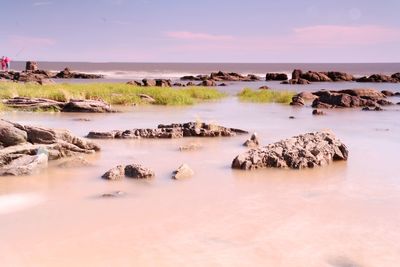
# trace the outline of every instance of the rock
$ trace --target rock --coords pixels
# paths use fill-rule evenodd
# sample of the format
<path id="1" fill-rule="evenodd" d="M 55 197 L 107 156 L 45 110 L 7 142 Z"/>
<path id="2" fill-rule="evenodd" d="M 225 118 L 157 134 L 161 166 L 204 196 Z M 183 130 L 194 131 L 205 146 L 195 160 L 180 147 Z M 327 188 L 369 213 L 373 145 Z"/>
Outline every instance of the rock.
<path id="1" fill-rule="evenodd" d="M 263 86 L 259 87 L 259 90 L 267 90 L 271 89 L 267 86 Z"/>
<path id="2" fill-rule="evenodd" d="M 297 96 L 303 98 L 301 99 L 306 100 L 308 101 L 313 100 L 319 97 L 317 97 L 317 96 L 310 92 L 302 91 L 304 92 L 299 92 L 301 93 L 297 94 Z"/>
<path id="3" fill-rule="evenodd" d="M 328 82 L 332 81 L 325 73 L 312 71 L 308 71 L 308 72 L 302 74 L 301 77 L 301 78 L 311 82 Z"/>
<path id="4" fill-rule="evenodd" d="M 389 76 L 382 74 L 374 74 L 367 77 L 366 76 L 356 79 L 357 82 L 368 82 L 373 83 L 378 82 L 376 83 L 385 82 L 389 82 L 394 83 L 399 82 L 399 80 L 390 76 Z"/>
<path id="5" fill-rule="evenodd" d="M 0 176 L 18 176 L 29 175 L 33 174 L 37 172 L 41 169 L 47 166 L 48 159 L 48 155 L 44 154 L 30 155 L 22 155 L 15 159 L 14 159 L 4 167 L 0 168 Z"/>
<path id="6" fill-rule="evenodd" d="M 50 79 L 41 79 L 37 82 L 41 85 L 49 85 L 56 84 L 54 80 Z"/>
<path id="7" fill-rule="evenodd" d="M 394 80 L 400 81 L 400 72 L 396 73 L 395 73 L 391 75 L 391 78 Z"/>
<path id="8" fill-rule="evenodd" d="M 149 169 L 138 164 L 130 164 L 132 165 L 127 165 L 124 170 L 127 177 L 129 177 L 137 179 L 142 179 L 154 177 L 155 175 L 153 171 Z"/>
<path id="9" fill-rule="evenodd" d="M 256 149 L 251 149 L 247 152 L 239 155 L 232 161 L 232 168 L 239 169 L 249 170 L 261 168 L 290 168 L 294 169 L 311 168 L 318 166 L 323 166 L 328 164 L 333 161 L 340 160 L 347 160 L 348 156 L 348 150 L 346 146 L 330 132 L 316 132 L 314 133 L 309 133 L 297 136 L 271 144 L 267 146 Z"/>
<path id="10" fill-rule="evenodd" d="M 142 83 L 138 81 L 132 80 L 134 81 L 129 81 L 125 84 L 137 86 L 142 86 Z"/>
<path id="11" fill-rule="evenodd" d="M 11 108 L 19 109 L 28 111 L 47 110 L 59 111 L 64 107 L 65 103 L 43 98 L 33 98 L 19 97 L 15 97 L 13 98 L 2 101 L 4 102 L 2 103 Z"/>
<path id="12" fill-rule="evenodd" d="M 206 80 L 202 81 L 199 85 L 198 83 L 198 86 L 204 86 L 208 87 L 213 86 L 217 86 L 216 82 L 212 80 Z"/>
<path id="13" fill-rule="evenodd" d="M 200 149 L 202 146 L 196 143 L 190 143 L 179 147 L 179 150 L 182 151 L 192 151 Z"/>
<path id="14" fill-rule="evenodd" d="M 14 125 L 6 121 L 2 120 L 0 120 L 0 147 L 5 147 L 17 145 L 26 143 L 27 141 L 27 133 L 24 131 L 15 127 Z"/>
<path id="15" fill-rule="evenodd" d="M 142 100 L 145 102 L 150 103 L 155 103 L 156 101 L 155 99 L 148 95 L 144 94 L 138 94 L 138 95 L 141 99 Z"/>
<path id="16" fill-rule="evenodd" d="M 25 71 L 34 71 L 38 70 L 38 66 L 37 62 L 31 61 L 27 61 L 26 64 Z"/>
<path id="17" fill-rule="evenodd" d="M 177 82 L 176 82 L 172 85 L 175 87 L 182 87 L 187 86 L 185 84 Z"/>
<path id="18" fill-rule="evenodd" d="M 103 179 L 112 180 L 122 180 L 125 175 L 125 167 L 121 165 L 119 165 L 109 170 L 105 173 L 102 176 Z"/>
<path id="19" fill-rule="evenodd" d="M 353 75 L 346 73 L 342 72 L 333 71 L 325 73 L 333 82 L 342 81 L 354 81 L 355 79 Z"/>
<path id="20" fill-rule="evenodd" d="M 100 100 L 88 100 L 72 99 L 67 103 L 65 104 L 61 111 L 64 112 L 77 112 L 98 113 L 106 113 L 115 112 L 115 111 L 111 109 L 110 105 Z"/>
<path id="21" fill-rule="evenodd" d="M 149 87 L 153 87 L 156 86 L 156 81 L 152 79 L 144 79 L 142 80 L 143 86 Z"/>
<path id="22" fill-rule="evenodd" d="M 383 109 L 381 107 L 377 106 L 375 107 L 366 107 L 362 108 L 362 111 L 383 111 Z"/>
<path id="23" fill-rule="evenodd" d="M 172 178 L 176 180 L 179 180 L 189 178 L 193 176 L 194 175 L 194 171 L 186 164 L 182 164 L 182 165 L 178 167 L 178 169 L 173 172 Z"/>
<path id="24" fill-rule="evenodd" d="M 312 102 L 312 107 L 317 108 L 341 108 L 364 107 L 374 107 L 380 104 L 390 104 L 392 103 L 384 99 L 385 95 L 378 91 L 373 89 L 366 89 L 362 88 L 358 89 L 348 89 L 336 91 L 327 91 L 323 90 L 312 93 L 319 97 Z"/>
<path id="25" fill-rule="evenodd" d="M 87 160 L 82 157 L 73 157 L 65 160 L 59 164 L 57 166 L 61 168 L 74 168 L 86 167 L 91 165 Z"/>
<path id="26" fill-rule="evenodd" d="M 161 87 L 171 87 L 171 80 L 163 79 L 157 79 L 155 80 L 156 82 L 156 86 Z"/>
<path id="27" fill-rule="evenodd" d="M 395 96 L 395 93 L 391 91 L 386 90 L 382 90 L 381 93 L 386 96 L 388 97 Z"/>
<path id="28" fill-rule="evenodd" d="M 292 76 L 292 80 L 296 80 L 300 79 L 303 73 L 302 70 L 296 69 L 294 71 L 293 69 Z"/>
<path id="29" fill-rule="evenodd" d="M 296 95 L 292 97 L 292 103 L 291 101 L 290 105 L 295 106 L 304 106 L 305 104 L 305 102 L 300 96 Z"/>
<path id="30" fill-rule="evenodd" d="M 186 75 L 188 76 L 184 76 L 180 78 L 180 80 L 185 81 L 200 81 L 201 79 L 200 77 L 196 77 L 191 75 Z"/>
<path id="31" fill-rule="evenodd" d="M 288 84 L 299 84 L 303 85 L 310 84 L 310 82 L 309 81 L 305 79 L 300 78 L 298 79 L 292 79 L 288 81 Z"/>
<path id="32" fill-rule="evenodd" d="M 256 133 L 253 133 L 249 139 L 247 139 L 243 145 L 243 146 L 250 147 L 256 147 L 260 145 L 260 142 L 259 141 Z"/>
<path id="33" fill-rule="evenodd" d="M 400 96 L 400 92 L 395 92 L 394 96 Z"/>
<path id="34" fill-rule="evenodd" d="M 225 72 L 219 71 L 217 72 L 213 72 L 209 75 L 200 75 L 194 76 L 190 75 L 184 76 L 180 78 L 181 80 L 196 81 L 202 81 L 211 80 L 215 82 L 218 81 L 256 81 L 261 79 L 257 76 L 253 74 L 249 74 L 246 76 L 233 72 L 227 73 L 229 72 Z"/>
<path id="35" fill-rule="evenodd" d="M 256 81 L 261 80 L 259 79 L 261 78 L 256 75 L 252 74 L 248 74 L 244 79 L 243 81 Z"/>
<path id="36" fill-rule="evenodd" d="M 295 119 L 295 116 L 290 116 L 287 118 L 291 119 Z"/>
<path id="37" fill-rule="evenodd" d="M 221 83 L 217 86 L 227 86 L 227 84 L 225 83 Z"/>
<path id="38" fill-rule="evenodd" d="M 185 85 L 188 86 L 195 86 L 195 85 L 193 82 L 189 82 Z"/>
<path id="39" fill-rule="evenodd" d="M 104 75 L 90 74 L 85 73 L 73 72 L 68 68 L 65 68 L 65 69 L 61 71 L 54 76 L 54 78 L 71 79 L 95 79 L 104 78 Z"/>
<path id="40" fill-rule="evenodd" d="M 187 123 L 181 123 L 166 125 L 158 125 L 158 127 L 154 129 L 135 129 L 120 131 L 121 130 L 116 130 L 108 132 L 96 132 L 92 131 L 86 136 L 89 138 L 106 139 L 110 139 L 114 138 L 119 139 L 127 139 L 150 138 L 171 138 L 194 137 L 219 137 L 234 136 L 238 134 L 244 134 L 248 132 L 239 129 L 231 128 L 227 128 L 222 126 L 210 124 L 193 122 L 189 122 Z"/>
<path id="41" fill-rule="evenodd" d="M 267 73 L 266 75 L 266 79 L 264 80 L 269 81 L 283 81 L 288 80 L 288 78 L 287 74 L 283 73 Z"/>
<path id="42" fill-rule="evenodd" d="M 122 191 L 115 191 L 110 193 L 105 193 L 101 195 L 101 197 L 106 198 L 112 198 L 121 197 L 127 194 Z"/>
<path id="43" fill-rule="evenodd" d="M 312 115 L 325 115 L 325 113 L 321 110 L 315 109 L 312 111 Z"/>

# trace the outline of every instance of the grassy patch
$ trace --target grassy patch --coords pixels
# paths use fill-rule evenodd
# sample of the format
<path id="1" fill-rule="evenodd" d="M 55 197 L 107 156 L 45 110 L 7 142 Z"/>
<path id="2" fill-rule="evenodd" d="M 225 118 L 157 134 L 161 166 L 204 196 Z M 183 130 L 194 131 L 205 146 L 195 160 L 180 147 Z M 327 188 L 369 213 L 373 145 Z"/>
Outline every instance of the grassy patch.
<path id="1" fill-rule="evenodd" d="M 295 94 L 295 92 L 287 91 L 262 90 L 255 90 L 247 88 L 246 88 L 237 94 L 237 95 L 241 101 L 251 102 L 262 103 L 277 103 L 288 104 L 291 102 L 292 98 Z"/>
<path id="2" fill-rule="evenodd" d="M 139 97 L 139 94 L 145 94 L 155 99 L 154 105 L 191 105 L 203 101 L 220 99 L 226 95 L 213 88 L 202 87 L 172 88 L 150 87 L 143 87 L 130 85 L 119 83 L 102 83 L 80 84 L 64 84 L 44 85 L 13 83 L 0 83 L 0 99 L 5 99 L 15 97 L 46 98 L 63 102 L 73 98 L 80 99 L 101 99 L 111 104 L 119 105 L 143 104 L 148 103 Z"/>

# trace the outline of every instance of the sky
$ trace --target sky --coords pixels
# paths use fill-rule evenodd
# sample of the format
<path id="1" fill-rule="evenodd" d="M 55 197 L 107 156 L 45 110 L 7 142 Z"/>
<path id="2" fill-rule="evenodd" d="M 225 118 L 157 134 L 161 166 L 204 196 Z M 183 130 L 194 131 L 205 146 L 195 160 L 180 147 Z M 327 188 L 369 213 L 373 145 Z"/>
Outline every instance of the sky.
<path id="1" fill-rule="evenodd" d="M 8 56 L 15 60 L 62 61 L 116 62 L 258 62 L 262 63 L 289 62 L 400 62 L 400 21 L 399 16 L 400 0 L 371 1 L 367 0 L 295 0 L 241 0 L 85 0 L 22 0 L 16 1 L 0 0 L 0 7 L 2 18 L 0 25 L 0 54 Z"/>

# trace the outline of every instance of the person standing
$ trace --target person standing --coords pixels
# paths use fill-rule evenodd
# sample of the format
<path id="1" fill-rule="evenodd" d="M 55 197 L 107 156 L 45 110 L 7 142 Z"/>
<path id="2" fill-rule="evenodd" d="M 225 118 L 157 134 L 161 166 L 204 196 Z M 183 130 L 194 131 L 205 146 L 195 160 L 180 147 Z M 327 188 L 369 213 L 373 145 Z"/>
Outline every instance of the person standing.
<path id="1" fill-rule="evenodd" d="M 5 62 L 7 72 L 8 71 L 10 70 L 10 65 L 11 59 L 10 58 L 6 56 L 4 60 Z"/>

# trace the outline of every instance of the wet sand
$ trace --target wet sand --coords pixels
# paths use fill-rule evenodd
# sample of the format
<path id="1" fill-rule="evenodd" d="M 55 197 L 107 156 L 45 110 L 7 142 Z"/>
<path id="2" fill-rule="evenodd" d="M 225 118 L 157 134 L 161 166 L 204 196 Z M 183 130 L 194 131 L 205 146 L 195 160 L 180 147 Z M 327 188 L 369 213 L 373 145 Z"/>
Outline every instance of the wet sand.
<path id="1" fill-rule="evenodd" d="M 129 108 L 126 113 L 108 114 L 7 113 L 1 117 L 20 123 L 70 129 L 75 134 L 82 136 L 93 130 L 104 130 L 154 127 L 159 123 L 184 122 L 198 119 L 223 125 L 257 132 L 263 145 L 298 134 L 329 128 L 349 147 L 349 161 L 334 163 L 327 167 L 308 170 L 260 170 L 247 172 L 230 169 L 230 163 L 236 155 L 247 150 L 241 145 L 248 136 L 209 139 L 143 140 L 99 140 L 102 152 L 85 157 L 94 166 L 68 169 L 59 168 L 56 161 L 38 175 L 27 177 L 4 177 L 0 179 L 0 266 L 307 266 L 311 267 L 330 266 L 397 266 L 400 261 L 400 217 L 398 210 L 400 203 L 400 180 L 398 159 L 400 128 L 400 107 L 393 107 L 383 112 L 362 112 L 358 110 L 328 110 L 326 116 L 311 116 L 312 108 L 298 108 L 274 104 L 259 104 L 241 103 L 235 98 L 229 97 L 219 102 L 202 104 L 191 107 L 161 107 L 149 106 Z M 154 179 L 142 181 L 127 179 L 116 182 L 102 180 L 100 176 L 113 165 L 133 163 L 143 163 L 157 173 Z M 183 162 L 188 163 L 196 173 L 192 178 L 182 181 L 171 180 L 171 172 Z M 204 147 L 198 151 L 180 152 L 177 147 L 191 142 L 197 142 Z M 117 198 L 101 198 L 102 194 L 120 190 L 127 194 Z M 91 118 L 87 123 L 76 118 Z"/>

